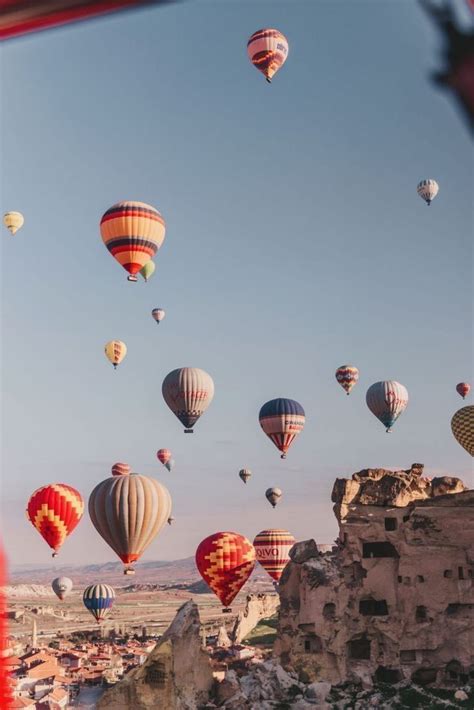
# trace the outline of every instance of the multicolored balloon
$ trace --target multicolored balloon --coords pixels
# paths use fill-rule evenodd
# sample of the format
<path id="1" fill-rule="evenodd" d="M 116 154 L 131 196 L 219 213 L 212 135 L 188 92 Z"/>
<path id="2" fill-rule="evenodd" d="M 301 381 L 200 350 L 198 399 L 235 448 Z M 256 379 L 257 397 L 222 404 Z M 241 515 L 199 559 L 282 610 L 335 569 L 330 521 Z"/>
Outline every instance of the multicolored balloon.
<path id="1" fill-rule="evenodd" d="M 351 365 L 343 365 L 337 369 L 335 374 L 337 381 L 346 392 L 348 396 L 358 380 L 359 378 L 359 369 Z"/>
<path id="2" fill-rule="evenodd" d="M 166 313 L 164 309 L 160 308 L 154 308 L 151 313 L 156 323 L 159 324 L 165 317 Z"/>
<path id="3" fill-rule="evenodd" d="M 115 463 L 112 467 L 111 472 L 113 476 L 123 475 L 127 475 L 131 473 L 131 468 L 127 463 L 123 463 L 117 462 L 119 463 Z"/>
<path id="4" fill-rule="evenodd" d="M 259 414 L 259 420 L 261 427 L 266 435 L 272 440 L 275 445 L 282 453 L 281 458 L 284 459 L 288 450 L 296 436 L 303 430 L 305 422 L 305 413 L 303 407 L 295 400 L 283 398 L 279 398 L 269 401 L 263 405 Z"/>
<path id="5" fill-rule="evenodd" d="M 453 435 L 457 441 L 470 455 L 474 457 L 474 405 L 468 405 L 458 410 L 451 419 L 451 427 Z"/>
<path id="6" fill-rule="evenodd" d="M 105 619 L 112 607 L 115 599 L 115 591 L 110 585 L 104 584 L 94 584 L 89 586 L 84 590 L 83 597 L 83 602 L 86 607 L 94 617 L 99 624 Z"/>
<path id="7" fill-rule="evenodd" d="M 456 389 L 457 393 L 464 399 L 469 394 L 471 387 L 469 383 L 462 382 L 457 384 Z"/>
<path id="8" fill-rule="evenodd" d="M 275 508 L 277 504 L 280 500 L 282 496 L 282 490 L 277 487 L 271 487 L 266 490 L 265 495 L 268 501 L 269 501 L 273 508 Z"/>
<path id="9" fill-rule="evenodd" d="M 140 271 L 140 272 L 146 283 L 151 276 L 152 276 L 155 271 L 156 267 L 155 263 L 151 260 L 144 265 Z"/>
<path id="10" fill-rule="evenodd" d="M 172 456 L 171 450 L 164 448 L 158 450 L 157 455 L 158 460 L 164 465 L 165 465 L 171 460 Z"/>
<path id="11" fill-rule="evenodd" d="M 70 578 L 66 577 L 60 577 L 53 579 L 51 585 L 54 592 L 62 602 L 71 591 L 73 587 L 73 584 Z"/>
<path id="12" fill-rule="evenodd" d="M 202 369 L 186 367 L 174 370 L 165 377 L 162 386 L 163 398 L 168 406 L 185 427 L 185 433 L 193 433 L 193 427 L 202 414 L 206 411 L 214 396 L 214 383 L 210 375 Z"/>
<path id="13" fill-rule="evenodd" d="M 287 530 L 281 529 L 266 529 L 257 534 L 253 542 L 256 553 L 256 559 L 270 576 L 273 579 L 278 583 L 282 575 L 284 569 L 289 560 L 289 552 L 297 540 Z"/>
<path id="14" fill-rule="evenodd" d="M 427 204 L 429 206 L 434 198 L 435 198 L 439 191 L 439 186 L 435 179 L 427 179 L 419 182 L 417 186 L 417 193 Z"/>
<path id="15" fill-rule="evenodd" d="M 56 557 L 63 543 L 76 527 L 81 520 L 84 510 L 84 502 L 80 493 L 76 489 L 66 484 L 59 483 L 55 484 L 49 484 L 39 488 L 30 497 L 27 507 L 27 517 L 43 538 L 53 550 L 53 557 Z"/>
<path id="16" fill-rule="evenodd" d="M 103 242 L 111 254 L 129 274 L 128 281 L 137 281 L 136 275 L 156 253 L 163 243 L 165 236 L 165 222 L 161 214 L 153 207 L 143 202 L 131 201 L 123 201 L 114 205 L 104 213 L 100 223 L 100 229 Z"/>
<path id="17" fill-rule="evenodd" d="M 234 532 L 218 532 L 203 540 L 199 545 L 196 552 L 196 565 L 202 577 L 219 599 L 224 607 L 228 607 L 232 602 L 253 571 L 255 564 L 255 549 L 248 539 L 241 535 Z"/>
<path id="18" fill-rule="evenodd" d="M 4 214 L 3 220 L 4 224 L 13 236 L 24 224 L 24 219 L 23 215 L 19 212 L 15 211 L 11 211 Z"/>
<path id="19" fill-rule="evenodd" d="M 244 483 L 246 484 L 247 482 L 250 478 L 252 474 L 251 470 L 249 469 L 241 469 L 239 472 L 239 476 Z"/>
<path id="20" fill-rule="evenodd" d="M 125 357 L 127 353 L 127 347 L 124 342 L 117 340 L 112 340 L 107 343 L 104 348 L 106 357 L 113 364 L 114 370 L 122 362 Z"/>
<path id="21" fill-rule="evenodd" d="M 132 563 L 138 559 L 160 531 L 171 514 L 172 501 L 168 490 L 156 480 L 140 474 L 123 472 L 114 475 L 98 484 L 91 493 L 89 500 L 89 512 L 93 525 L 101 536 L 116 553 L 125 565 L 124 574 L 134 574 Z"/>
<path id="22" fill-rule="evenodd" d="M 271 83 L 272 78 L 275 74 L 283 65 L 287 59 L 289 48 L 288 42 L 285 36 L 277 30 L 272 28 L 267 28 L 256 31 L 249 39 L 247 45 L 247 51 L 249 58 L 252 63 L 265 77 L 267 82 Z"/>
<path id="23" fill-rule="evenodd" d="M 409 399 L 407 389 L 401 384 L 395 381 L 381 381 L 375 383 L 368 388 L 366 395 L 366 403 L 371 412 L 383 423 L 386 428 L 387 433 L 391 432 L 391 428 L 407 406 Z"/>

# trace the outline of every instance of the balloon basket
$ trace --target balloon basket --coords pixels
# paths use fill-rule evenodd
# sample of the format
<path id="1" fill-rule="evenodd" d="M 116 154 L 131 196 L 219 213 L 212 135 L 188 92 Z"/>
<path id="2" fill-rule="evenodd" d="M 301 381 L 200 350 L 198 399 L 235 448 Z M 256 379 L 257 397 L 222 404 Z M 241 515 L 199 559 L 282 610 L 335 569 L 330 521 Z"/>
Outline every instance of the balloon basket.
<path id="1" fill-rule="evenodd" d="M 127 576 L 134 575 L 135 575 L 135 570 L 132 568 L 125 568 L 123 574 L 125 575 L 129 575 Z"/>
<path id="2" fill-rule="evenodd" d="M 58 553 L 57 552 L 53 552 L 52 554 L 52 558 L 56 558 L 58 555 Z"/>
<path id="3" fill-rule="evenodd" d="M 286 454 L 281 454 L 281 458 L 280 456 L 281 459 L 286 459 Z"/>
<path id="4" fill-rule="evenodd" d="M 137 282 L 138 279 L 137 278 L 135 275 L 129 275 L 127 278 L 128 281 L 131 282 Z"/>
<path id="5" fill-rule="evenodd" d="M 186 429 L 185 428 L 184 433 L 194 433 L 193 430 L 194 429 Z"/>
<path id="6" fill-rule="evenodd" d="M 223 614 L 227 614 L 232 613 L 232 609 L 230 608 L 223 608 L 222 611 Z"/>

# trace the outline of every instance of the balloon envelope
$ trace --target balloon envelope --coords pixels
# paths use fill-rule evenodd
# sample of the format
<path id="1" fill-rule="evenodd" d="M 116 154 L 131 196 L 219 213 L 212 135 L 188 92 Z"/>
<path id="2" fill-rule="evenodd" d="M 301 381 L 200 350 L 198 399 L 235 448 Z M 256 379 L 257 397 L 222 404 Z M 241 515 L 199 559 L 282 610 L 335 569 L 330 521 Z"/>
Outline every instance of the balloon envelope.
<path id="1" fill-rule="evenodd" d="M 13 211 L 5 213 L 3 218 L 4 224 L 13 236 L 24 224 L 24 219 L 23 215 L 19 212 Z"/>
<path id="2" fill-rule="evenodd" d="M 135 473 L 109 477 L 97 485 L 92 492 L 89 499 L 89 512 L 93 525 L 101 536 L 116 553 L 125 565 L 130 565 L 138 559 L 162 528 L 171 514 L 171 497 L 167 489 L 157 480 Z M 124 573 L 133 573 L 133 568 L 127 567 Z"/>
<path id="3" fill-rule="evenodd" d="M 49 484 L 38 489 L 32 494 L 28 502 L 27 511 L 27 517 L 43 538 L 54 551 L 55 556 L 67 537 L 75 528 L 81 519 L 84 511 L 84 502 L 80 493 L 69 485 L 58 483 L 56 484 Z"/>
<path id="4" fill-rule="evenodd" d="M 203 540 L 198 547 L 196 553 L 196 565 L 203 579 L 213 591 L 224 606 L 228 606 L 234 599 L 253 571 L 255 564 L 255 551 L 253 546 L 247 538 L 234 532 L 218 532 Z"/>
<path id="5" fill-rule="evenodd" d="M 435 179 L 427 179 L 419 182 L 417 186 L 417 191 L 418 195 L 430 205 L 432 200 L 435 198 L 439 191 L 439 186 Z"/>
<path id="6" fill-rule="evenodd" d="M 462 382 L 457 384 L 456 389 L 456 390 L 460 396 L 462 396 L 463 399 L 469 394 L 471 387 L 468 383 Z"/>
<path id="7" fill-rule="evenodd" d="M 174 370 L 165 377 L 162 386 L 163 398 L 168 406 L 185 427 L 185 433 L 191 433 L 193 427 L 202 414 L 206 411 L 214 396 L 214 384 L 210 375 L 202 369 L 186 367 Z"/>
<path id="8" fill-rule="evenodd" d="M 114 205 L 104 213 L 100 225 L 100 229 L 103 242 L 111 254 L 133 278 L 156 253 L 163 243 L 165 236 L 165 221 L 157 209 L 145 203 L 134 201 L 123 201 Z"/>
<path id="9" fill-rule="evenodd" d="M 289 49 L 288 42 L 285 36 L 277 30 L 272 28 L 266 28 L 257 31 L 249 38 L 247 45 L 247 52 L 250 60 L 255 67 L 264 75 L 268 82 L 271 82 L 272 78 L 285 62 L 287 58 Z"/>
<path id="10" fill-rule="evenodd" d="M 169 462 L 172 456 L 171 450 L 164 448 L 161 449 L 159 449 L 157 453 L 157 457 L 162 464 L 165 465 Z"/>
<path id="11" fill-rule="evenodd" d="M 160 308 L 156 308 L 152 310 L 152 316 L 157 323 L 158 325 L 165 317 L 166 313 L 164 309 Z"/>
<path id="12" fill-rule="evenodd" d="M 462 408 L 457 411 L 452 418 L 451 423 L 452 432 L 458 443 L 472 456 L 474 456 L 474 405 L 470 405 Z"/>
<path id="13" fill-rule="evenodd" d="M 356 367 L 349 365 L 343 365 L 337 369 L 335 374 L 337 381 L 346 392 L 349 395 L 352 389 L 358 381 L 359 377 L 359 371 Z"/>
<path id="14" fill-rule="evenodd" d="M 108 342 L 105 346 L 105 354 L 107 358 L 113 365 L 115 370 L 125 357 L 127 353 L 127 346 L 121 341 L 117 340 L 113 340 Z"/>
<path id="15" fill-rule="evenodd" d="M 289 552 L 297 540 L 287 530 L 281 529 L 266 529 L 257 534 L 253 542 L 256 553 L 256 559 L 273 579 L 277 582 L 279 582 L 284 569 L 289 560 Z"/>
<path id="16" fill-rule="evenodd" d="M 275 445 L 282 453 L 281 458 L 286 458 L 286 454 L 296 436 L 303 430 L 305 422 L 305 413 L 303 407 L 295 400 L 283 398 L 277 398 L 266 403 L 261 407 L 259 415 L 259 420 L 261 427 L 266 435 L 272 440 Z"/>
<path id="17" fill-rule="evenodd" d="M 66 577 L 58 577 L 53 580 L 51 585 L 53 590 L 60 600 L 64 600 L 65 596 L 66 596 L 72 591 L 73 584 L 70 578 Z"/>
<path id="18" fill-rule="evenodd" d="M 282 496 L 282 490 L 277 487 L 272 487 L 267 489 L 265 495 L 267 499 L 271 504 L 274 509 L 277 504 Z"/>
<path id="19" fill-rule="evenodd" d="M 369 409 L 384 425 L 388 433 L 394 423 L 406 408 L 409 399 L 407 390 L 403 385 L 395 381 L 381 381 L 375 383 L 368 388 L 366 395 L 366 402 Z"/>
<path id="20" fill-rule="evenodd" d="M 247 482 L 250 478 L 252 474 L 252 473 L 250 469 L 241 469 L 239 472 L 239 476 L 244 483 L 248 483 Z"/>
<path id="21" fill-rule="evenodd" d="M 99 623 L 107 616 L 114 603 L 115 597 L 115 591 L 110 585 L 104 584 L 94 584 L 89 586 L 84 590 L 83 597 L 83 602 L 85 606 Z"/>
<path id="22" fill-rule="evenodd" d="M 146 282 L 151 276 L 152 276 L 155 271 L 156 267 L 155 263 L 151 260 L 144 265 L 140 271 L 140 273 Z"/>
<path id="23" fill-rule="evenodd" d="M 128 464 L 118 462 L 120 463 L 115 463 L 112 467 L 111 472 L 113 476 L 127 475 L 131 473 L 131 468 Z"/>

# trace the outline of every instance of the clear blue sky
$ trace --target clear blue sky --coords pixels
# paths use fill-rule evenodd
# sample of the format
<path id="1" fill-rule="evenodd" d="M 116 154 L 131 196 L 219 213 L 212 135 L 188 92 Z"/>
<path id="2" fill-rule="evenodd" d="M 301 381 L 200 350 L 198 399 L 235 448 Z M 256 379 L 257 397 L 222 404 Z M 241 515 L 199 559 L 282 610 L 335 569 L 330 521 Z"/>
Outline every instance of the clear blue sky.
<path id="1" fill-rule="evenodd" d="M 431 86 L 428 73 L 439 65 L 439 37 L 414 1 L 201 1 L 140 10 L 21 39 L 2 46 L 2 210 L 21 209 L 27 221 L 16 237 L 2 233 L 3 527 L 8 551 L 14 563 L 49 562 L 50 550 L 23 516 L 28 495 L 48 481 L 74 484 L 86 497 L 115 461 L 128 461 L 136 471 L 161 478 L 172 492 L 176 522 L 152 544 L 143 559 L 170 559 L 192 554 L 202 538 L 222 528 L 252 536 L 265 526 L 286 527 L 297 536 L 330 543 L 337 531 L 329 495 L 335 478 L 370 466 L 405 467 L 424 461 L 428 473 L 447 472 L 470 479 L 471 459 L 451 436 L 450 417 L 463 403 L 454 390 L 457 381 L 472 379 L 472 158 L 468 132 L 450 100 Z M 98 225 L 103 211 L 121 199 L 137 199 L 156 205 L 167 221 L 167 235 L 151 282 L 132 284 L 101 243 Z M 190 437 L 161 400 L 161 382 L 171 368 L 199 366 L 214 376 L 215 400 Z M 305 406 L 308 423 L 284 462 L 256 421 L 260 405 L 277 395 L 295 398 Z M 289 59 L 270 87 L 246 59 L 246 38 L 262 26 L 278 27 L 290 42 Z M 408 388 L 411 402 L 389 437 L 365 405 L 365 389 L 379 379 L 396 379 Z M 66 563 L 116 559 L 94 530 L 87 514 L 58 558 Z M 361 380 L 349 398 L 333 379 L 336 367 L 348 361 L 360 367 Z M 114 337 L 126 341 L 130 353 L 116 373 L 106 360 L 102 345 Z M 427 176 L 439 180 L 440 194 L 429 210 L 416 194 L 416 183 Z M 158 447 L 171 447 L 177 466 L 171 475 L 155 460 Z M 282 487 L 285 498 L 273 511 L 263 495 L 270 484 Z M 166 307 L 167 319 L 157 328 L 149 313 L 154 306 Z M 236 476 L 244 465 L 255 472 L 247 487 Z"/>

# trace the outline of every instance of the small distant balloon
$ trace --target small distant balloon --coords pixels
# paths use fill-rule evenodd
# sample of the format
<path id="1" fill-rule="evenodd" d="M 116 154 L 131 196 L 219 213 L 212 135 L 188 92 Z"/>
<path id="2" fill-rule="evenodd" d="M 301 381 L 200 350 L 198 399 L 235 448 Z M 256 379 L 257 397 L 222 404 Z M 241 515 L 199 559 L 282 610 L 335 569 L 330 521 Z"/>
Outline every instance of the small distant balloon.
<path id="1" fill-rule="evenodd" d="M 252 473 L 250 469 L 241 469 L 239 472 L 239 476 L 244 483 L 245 483 L 245 485 L 252 475 Z"/>
<path id="2" fill-rule="evenodd" d="M 9 212 L 5 213 L 3 218 L 4 224 L 13 236 L 24 224 L 24 217 L 20 212 L 14 211 Z"/>
<path id="3" fill-rule="evenodd" d="M 110 611 L 113 605 L 115 598 L 115 591 L 110 585 L 104 584 L 95 584 L 89 586 L 84 590 L 83 597 L 84 606 L 89 610 L 99 624 L 100 624 Z"/>
<path id="4" fill-rule="evenodd" d="M 375 383 L 367 390 L 366 397 L 366 403 L 371 412 L 383 423 L 386 428 L 387 433 L 389 433 L 393 425 L 406 408 L 409 400 L 407 389 L 401 384 L 396 381 L 381 381 Z"/>
<path id="5" fill-rule="evenodd" d="M 144 265 L 140 271 L 140 272 L 146 283 L 150 277 L 154 274 L 156 267 L 155 263 L 151 260 Z"/>
<path id="6" fill-rule="evenodd" d="M 288 55 L 289 47 L 286 37 L 278 30 L 271 28 L 267 28 L 256 31 L 250 38 L 247 44 L 247 51 L 249 58 L 252 63 L 265 77 L 267 82 L 271 83 L 273 77 L 286 61 Z"/>
<path id="7" fill-rule="evenodd" d="M 73 584 L 70 578 L 66 577 L 58 577 L 53 580 L 51 585 L 54 592 L 58 597 L 62 601 L 71 591 L 73 587 Z"/>
<path id="8" fill-rule="evenodd" d="M 268 500 L 274 509 L 282 497 L 282 490 L 277 487 L 272 487 L 267 489 L 265 495 Z"/>
<path id="9" fill-rule="evenodd" d="M 468 405 L 458 410 L 451 419 L 451 427 L 453 435 L 457 441 L 470 455 L 474 457 L 474 405 Z"/>
<path id="10" fill-rule="evenodd" d="M 426 179 L 421 181 L 420 181 L 417 187 L 417 193 L 427 204 L 429 206 L 434 198 L 435 198 L 439 191 L 439 186 L 435 179 Z"/>
<path id="11" fill-rule="evenodd" d="M 174 516 L 170 516 L 167 521 L 168 525 L 170 525 L 171 526 L 175 520 Z"/>
<path id="12" fill-rule="evenodd" d="M 457 383 L 456 390 L 460 396 L 464 399 L 469 393 L 471 388 L 470 384 L 465 382 Z"/>
<path id="13" fill-rule="evenodd" d="M 337 369 L 335 374 L 337 381 L 346 392 L 348 396 L 358 380 L 359 378 L 359 369 L 351 365 L 343 365 Z"/>
<path id="14" fill-rule="evenodd" d="M 202 369 L 185 367 L 174 370 L 167 375 L 162 384 L 162 395 L 167 405 L 185 427 L 185 433 L 193 433 L 193 427 L 197 421 L 207 409 L 212 401 L 214 394 L 214 383 L 211 376 Z"/>
<path id="15" fill-rule="evenodd" d="M 123 341 L 117 340 L 113 340 L 108 342 L 105 346 L 105 354 L 107 358 L 113 365 L 114 369 L 122 362 L 125 357 L 127 353 L 127 347 Z"/>
<path id="16" fill-rule="evenodd" d="M 271 440 L 282 453 L 280 458 L 285 459 L 288 450 L 297 435 L 303 430 L 305 422 L 305 413 L 303 407 L 295 400 L 284 398 L 278 398 L 267 402 L 261 408 L 259 414 L 259 422 L 263 431 Z"/>
<path id="17" fill-rule="evenodd" d="M 164 309 L 160 308 L 156 308 L 151 311 L 152 316 L 158 325 L 165 317 L 166 313 Z"/>
<path id="18" fill-rule="evenodd" d="M 119 463 L 115 463 L 112 467 L 111 472 L 113 476 L 128 475 L 131 473 L 131 468 L 127 463 L 123 463 L 117 462 Z"/>

